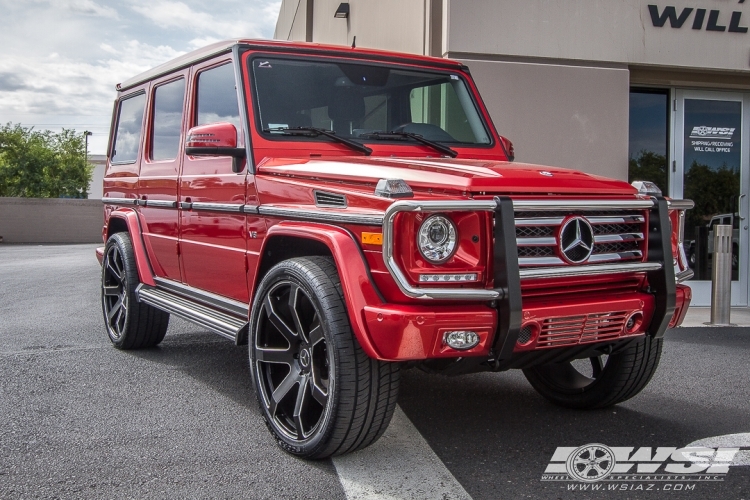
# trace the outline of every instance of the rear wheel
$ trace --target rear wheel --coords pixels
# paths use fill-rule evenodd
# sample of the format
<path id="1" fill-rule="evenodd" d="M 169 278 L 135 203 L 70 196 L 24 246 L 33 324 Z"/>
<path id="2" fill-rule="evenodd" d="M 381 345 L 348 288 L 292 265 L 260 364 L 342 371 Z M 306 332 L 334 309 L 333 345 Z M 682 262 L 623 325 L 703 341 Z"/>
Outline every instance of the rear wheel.
<path id="1" fill-rule="evenodd" d="M 524 369 L 524 374 L 533 387 L 548 400 L 560 406 L 579 409 L 589 409 L 602 408 L 622 402 L 638 394 L 648 383 L 658 367 L 662 348 L 663 339 L 654 339 L 647 336 L 610 355 L 602 355 L 570 362 L 555 363 Z"/>
<path id="2" fill-rule="evenodd" d="M 343 301 L 337 270 L 331 258 L 309 257 L 284 261 L 272 268 L 259 285 L 253 305 L 249 346 L 250 365 L 259 404 L 267 425 L 281 448 L 290 453 L 307 458 L 320 459 L 361 449 L 375 442 L 387 428 L 395 408 L 399 384 L 399 364 L 373 360 L 366 355 L 353 335 Z"/>
<path id="3" fill-rule="evenodd" d="M 126 232 L 112 234 L 105 247 L 102 265 L 102 307 L 105 324 L 109 338 L 115 347 L 125 350 L 151 347 L 160 343 L 165 336 L 169 320 L 169 314 L 146 304 L 138 303 L 134 291 L 140 283 L 130 237 Z"/>

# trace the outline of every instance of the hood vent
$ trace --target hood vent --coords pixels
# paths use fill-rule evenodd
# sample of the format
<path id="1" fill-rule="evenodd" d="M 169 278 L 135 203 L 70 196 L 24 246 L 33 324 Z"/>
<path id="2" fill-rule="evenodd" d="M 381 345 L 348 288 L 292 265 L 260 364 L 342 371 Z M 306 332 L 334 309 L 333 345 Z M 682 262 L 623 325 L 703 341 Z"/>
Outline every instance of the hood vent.
<path id="1" fill-rule="evenodd" d="M 345 195 L 320 191 L 315 190 L 314 194 L 316 206 L 323 207 L 336 207 L 347 208 L 347 201 Z"/>

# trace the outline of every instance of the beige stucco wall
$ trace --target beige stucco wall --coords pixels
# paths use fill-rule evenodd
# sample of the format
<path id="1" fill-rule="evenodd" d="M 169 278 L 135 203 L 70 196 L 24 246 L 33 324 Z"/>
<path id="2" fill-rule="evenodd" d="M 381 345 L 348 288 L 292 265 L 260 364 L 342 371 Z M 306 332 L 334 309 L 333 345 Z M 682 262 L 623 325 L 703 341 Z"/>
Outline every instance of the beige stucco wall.
<path id="1" fill-rule="evenodd" d="M 591 173 L 627 180 L 628 163 L 629 72 L 625 69 L 509 62 L 498 62 L 463 60 L 470 68 L 499 133 L 509 138 L 515 145 L 516 161 L 544 164 L 582 170 Z"/>
<path id="2" fill-rule="evenodd" d="M 430 4 L 424 0 L 349 0 L 351 13 L 348 19 L 334 18 L 334 14 L 341 0 L 314 0 L 312 7 L 312 42 L 350 46 L 355 35 L 357 47 L 376 48 L 421 54 L 425 52 L 426 33 L 429 29 L 425 24 L 425 6 Z M 305 40 L 305 30 L 308 0 L 283 0 L 274 38 L 292 40 Z"/>
<path id="3" fill-rule="evenodd" d="M 737 33 L 706 31 L 710 10 L 719 10 L 718 24 L 729 27 L 732 11 L 742 12 L 741 26 L 750 26 L 750 2 L 742 4 L 735 0 L 572 0 L 559 1 L 538 0 L 446 0 L 446 28 L 443 51 L 452 57 L 460 57 L 461 53 L 592 61 L 743 71 L 750 71 L 749 51 L 750 33 Z M 667 5 L 675 6 L 678 15 L 686 6 L 694 9 L 680 29 L 671 28 L 669 21 L 661 28 L 653 26 L 648 4 L 657 5 L 660 14 Z M 707 9 L 702 30 L 691 29 L 698 8 Z"/>
<path id="4" fill-rule="evenodd" d="M 0 235 L 5 243 L 94 243 L 102 241 L 103 207 L 100 199 L 77 200 L 73 199 L 48 199 L 0 197 Z"/>

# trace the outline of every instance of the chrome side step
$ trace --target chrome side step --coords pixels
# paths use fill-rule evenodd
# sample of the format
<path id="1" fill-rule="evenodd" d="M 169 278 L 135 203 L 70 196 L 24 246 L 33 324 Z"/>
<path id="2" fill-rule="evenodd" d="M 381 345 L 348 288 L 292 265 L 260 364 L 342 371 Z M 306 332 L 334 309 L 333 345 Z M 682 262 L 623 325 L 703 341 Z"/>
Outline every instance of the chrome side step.
<path id="1" fill-rule="evenodd" d="M 185 297 L 176 294 L 168 290 L 148 286 L 141 283 L 136 290 L 136 296 L 138 301 L 149 305 L 197 324 L 231 340 L 236 340 L 242 331 L 248 324 L 247 319 L 212 308 Z"/>

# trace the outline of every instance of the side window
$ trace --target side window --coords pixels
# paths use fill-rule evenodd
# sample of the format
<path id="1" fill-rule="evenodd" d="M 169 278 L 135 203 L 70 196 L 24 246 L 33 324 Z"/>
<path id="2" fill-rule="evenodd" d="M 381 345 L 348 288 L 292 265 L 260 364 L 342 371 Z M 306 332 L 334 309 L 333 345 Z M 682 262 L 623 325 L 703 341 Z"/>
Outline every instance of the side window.
<path id="1" fill-rule="evenodd" d="M 119 103 L 117 126 L 112 153 L 111 162 L 120 164 L 127 163 L 133 163 L 137 160 L 140 141 L 143 116 L 146 98 L 145 94 L 140 94 L 123 100 Z"/>
<path id="2" fill-rule="evenodd" d="M 228 122 L 234 124 L 239 130 L 240 124 L 239 109 L 237 99 L 234 71 L 232 64 L 226 64 L 221 66 L 201 72 L 198 76 L 197 109 L 196 125 L 201 125 L 219 122 Z"/>
<path id="3" fill-rule="evenodd" d="M 173 159 L 177 157 L 179 147 L 183 112 L 185 85 L 185 80 L 181 79 L 156 87 L 154 95 L 154 107 L 152 131 L 152 138 L 151 159 L 156 161 Z"/>

